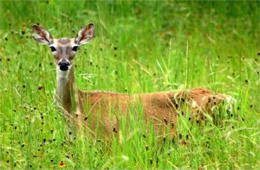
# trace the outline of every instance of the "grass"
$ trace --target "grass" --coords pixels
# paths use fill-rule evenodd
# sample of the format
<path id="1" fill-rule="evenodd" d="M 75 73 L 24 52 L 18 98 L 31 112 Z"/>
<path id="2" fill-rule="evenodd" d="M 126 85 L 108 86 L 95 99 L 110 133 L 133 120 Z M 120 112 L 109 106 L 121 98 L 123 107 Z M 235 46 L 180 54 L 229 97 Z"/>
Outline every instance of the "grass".
<path id="1" fill-rule="evenodd" d="M 64 167 L 69 169 L 102 168 L 124 169 L 128 168 L 149 169 L 153 168 L 164 169 L 256 169 L 260 168 L 259 139 L 260 88 L 259 37 L 259 2 L 255 1 L 144 1 L 38 1 L 0 1 L 0 113 L 0 169 L 55 169 Z M 67 128 L 62 114 L 57 111 L 54 99 L 54 90 L 56 86 L 55 67 L 51 53 L 47 47 L 38 45 L 31 37 L 31 26 L 35 23 L 39 23 L 50 31 L 54 37 L 74 37 L 81 26 L 93 21 L 96 25 L 96 38 L 90 43 L 82 47 L 76 56 L 76 83 L 80 89 L 113 91 L 129 93 L 140 93 L 199 87 L 208 88 L 215 91 L 231 95 L 237 100 L 234 117 L 226 120 L 228 126 L 222 127 L 216 126 L 210 122 L 202 128 L 194 124 L 190 124 L 186 117 L 182 117 L 178 123 L 178 132 L 183 135 L 173 144 L 169 139 L 159 142 L 155 139 L 152 131 L 139 119 L 133 117 L 129 120 L 122 120 L 122 144 L 116 139 L 106 143 L 103 139 L 94 139 L 85 135 L 79 135 Z M 132 131 L 125 131 L 128 125 Z M 188 144 L 181 143 L 184 139 Z M 141 116 L 143 109 L 139 109 Z"/>

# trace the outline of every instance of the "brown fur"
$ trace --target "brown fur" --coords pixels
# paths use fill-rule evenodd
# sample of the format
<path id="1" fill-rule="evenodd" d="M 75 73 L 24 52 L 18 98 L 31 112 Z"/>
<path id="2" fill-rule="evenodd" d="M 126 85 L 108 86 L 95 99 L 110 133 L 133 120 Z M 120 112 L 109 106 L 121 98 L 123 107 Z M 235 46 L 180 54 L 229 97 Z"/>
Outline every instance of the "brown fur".
<path id="1" fill-rule="evenodd" d="M 191 121 L 198 120 L 196 121 L 201 121 L 206 118 L 204 114 L 206 113 L 213 114 L 213 106 L 220 105 L 222 101 L 226 100 L 226 96 L 221 94 L 216 94 L 208 89 L 196 88 L 197 89 L 181 90 L 163 92 L 132 94 L 96 91 L 84 92 L 80 90 L 76 90 L 78 97 L 78 102 L 75 102 L 79 109 L 79 111 L 76 116 L 78 126 L 86 127 L 94 136 L 98 126 L 102 130 L 109 136 L 113 133 L 117 133 L 120 129 L 119 125 L 120 119 L 124 116 L 128 117 L 129 108 L 134 107 L 136 103 L 140 103 L 143 109 L 145 122 L 153 122 L 156 131 L 159 136 L 164 136 L 166 127 L 169 129 L 169 135 L 172 137 L 176 136 L 178 115 L 188 113 L 190 110 L 190 117 Z M 73 87 L 74 79 L 73 70 L 71 70 L 67 91 L 65 94 L 63 101 L 63 107 L 69 115 L 72 115 L 71 105 L 72 105 L 70 89 Z M 136 112 L 130 114 L 141 114 Z M 91 116 L 91 122 L 89 119 Z"/>
<path id="2" fill-rule="evenodd" d="M 64 44 L 67 44 L 71 43 L 71 40 L 68 38 L 60 38 L 59 40 L 58 38 L 58 43 L 66 45 Z"/>

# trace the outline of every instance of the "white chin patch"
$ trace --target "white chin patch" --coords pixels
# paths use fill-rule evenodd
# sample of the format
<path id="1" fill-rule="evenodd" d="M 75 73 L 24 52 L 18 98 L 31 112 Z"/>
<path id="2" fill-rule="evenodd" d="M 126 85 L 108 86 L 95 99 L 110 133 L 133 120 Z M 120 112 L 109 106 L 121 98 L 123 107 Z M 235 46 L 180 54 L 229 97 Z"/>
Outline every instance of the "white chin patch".
<path id="1" fill-rule="evenodd" d="M 59 66 L 56 66 L 56 70 L 57 76 L 58 79 L 62 78 L 63 79 L 67 79 L 69 74 L 70 69 L 70 65 L 67 71 L 62 71 Z"/>

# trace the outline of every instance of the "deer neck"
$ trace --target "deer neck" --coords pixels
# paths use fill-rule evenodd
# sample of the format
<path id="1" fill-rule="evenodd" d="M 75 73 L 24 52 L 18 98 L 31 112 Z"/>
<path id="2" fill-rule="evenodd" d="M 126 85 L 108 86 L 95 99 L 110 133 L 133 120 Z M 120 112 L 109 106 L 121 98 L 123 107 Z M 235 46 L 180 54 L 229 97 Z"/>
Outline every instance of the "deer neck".
<path id="1" fill-rule="evenodd" d="M 72 109 L 72 105 L 75 104 L 74 97 L 76 88 L 75 90 L 75 88 L 74 69 L 72 65 L 71 68 L 67 71 L 61 71 L 58 66 L 56 69 L 57 75 L 57 95 L 59 106 L 60 106 L 66 111 L 69 113 L 71 113 Z"/>

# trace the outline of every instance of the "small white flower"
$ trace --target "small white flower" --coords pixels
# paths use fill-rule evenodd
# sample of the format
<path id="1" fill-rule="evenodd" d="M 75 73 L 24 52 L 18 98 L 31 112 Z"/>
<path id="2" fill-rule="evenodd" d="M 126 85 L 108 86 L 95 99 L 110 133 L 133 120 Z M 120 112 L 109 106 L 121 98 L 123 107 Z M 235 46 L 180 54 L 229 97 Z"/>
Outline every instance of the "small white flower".
<path id="1" fill-rule="evenodd" d="M 125 155 L 122 155 L 121 157 L 124 161 L 128 161 L 129 159 L 129 157 Z"/>

